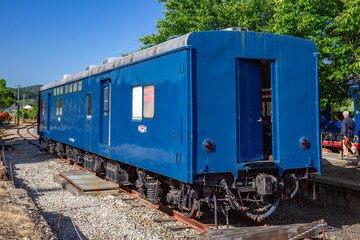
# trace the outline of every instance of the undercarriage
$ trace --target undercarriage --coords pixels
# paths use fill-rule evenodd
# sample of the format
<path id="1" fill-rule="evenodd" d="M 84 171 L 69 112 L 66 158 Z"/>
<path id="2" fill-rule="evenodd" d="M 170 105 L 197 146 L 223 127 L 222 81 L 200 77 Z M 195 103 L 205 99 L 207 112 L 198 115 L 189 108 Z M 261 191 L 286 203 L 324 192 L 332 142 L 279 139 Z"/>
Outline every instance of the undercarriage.
<path id="1" fill-rule="evenodd" d="M 292 170 L 291 172 L 284 172 L 282 176 L 278 176 L 278 169 L 258 169 L 242 171 L 238 171 L 238 178 L 234 178 L 233 174 L 229 173 L 203 174 L 199 174 L 194 176 L 193 184 L 181 182 L 177 180 L 126 164 L 99 156 L 49 139 L 41 139 L 46 142 L 48 151 L 62 158 L 67 158 L 81 165 L 88 170 L 104 177 L 109 180 L 121 185 L 133 185 L 140 193 L 142 197 L 155 204 L 162 204 L 171 205 L 181 211 L 185 216 L 200 219 L 202 215 L 202 207 L 207 206 L 213 211 L 215 224 L 217 227 L 218 219 L 218 214 L 224 214 L 228 226 L 229 222 L 229 211 L 236 211 L 256 221 L 260 221 L 272 214 L 277 207 L 280 201 L 285 201 L 294 197 L 299 188 L 299 181 L 302 179 L 307 179 L 309 174 L 309 169 Z"/>

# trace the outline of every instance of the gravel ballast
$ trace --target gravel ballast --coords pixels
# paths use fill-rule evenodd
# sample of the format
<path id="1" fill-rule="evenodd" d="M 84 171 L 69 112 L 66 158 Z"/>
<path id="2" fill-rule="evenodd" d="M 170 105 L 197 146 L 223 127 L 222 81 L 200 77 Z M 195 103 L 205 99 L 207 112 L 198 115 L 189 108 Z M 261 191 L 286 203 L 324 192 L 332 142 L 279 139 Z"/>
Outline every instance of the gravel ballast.
<path id="1" fill-rule="evenodd" d="M 21 139 L 18 138 L 8 143 L 14 144 L 14 150 L 6 153 L 7 162 L 12 161 L 14 182 L 16 187 L 25 189 L 28 181 L 29 194 L 52 229 L 59 239 L 170 239 L 177 239 L 187 237 L 203 238 L 198 232 L 192 229 L 187 229 L 179 231 L 171 231 L 166 228 L 170 226 L 182 226 L 183 224 L 176 221 L 162 222 L 155 222 L 154 219 L 160 219 L 169 218 L 167 215 L 137 200 L 127 201 L 122 199 L 133 198 L 125 194 L 117 195 L 119 196 L 107 195 L 92 196 L 86 195 L 74 196 L 70 193 L 62 190 L 59 184 L 53 180 L 54 174 L 61 172 L 78 171 L 77 168 L 58 159 Z M 28 139 L 35 139 L 27 133 L 25 129 L 21 129 L 20 133 Z M 62 214 L 59 230 L 58 227 L 62 196 L 63 198 Z M 16 137 L 16 128 L 6 131 L 6 134 L 14 134 Z M 35 130 L 29 130 L 34 134 Z M 37 139 L 32 141 L 37 143 Z"/>
<path id="2" fill-rule="evenodd" d="M 133 198 L 127 194 L 94 196 L 88 195 L 75 196 L 69 192 L 63 191 L 59 184 L 54 180 L 54 176 L 60 172 L 79 171 L 72 165 L 68 164 L 46 152 L 41 150 L 19 138 L 7 142 L 14 145 L 14 150 L 6 152 L 7 162 L 12 161 L 14 182 L 16 187 L 25 189 L 28 184 L 29 195 L 32 199 L 50 226 L 55 235 L 60 239 L 182 239 L 186 238 L 205 239 L 198 232 L 192 229 L 187 229 L 179 231 L 172 231 L 167 228 L 173 226 L 184 226 L 180 222 L 174 221 L 159 222 L 155 219 L 169 219 L 167 215 L 137 200 L 125 200 Z M 311 222 L 323 219 L 331 226 L 350 230 L 355 232 L 360 230 L 360 215 L 341 208 L 298 197 L 281 204 L 272 215 L 262 223 L 272 225 L 279 225 Z M 337 239 L 360 239 L 360 234 L 331 230 L 329 236 Z M 16 135 L 16 128 L 5 131 L 8 136 L 13 139 Z M 26 129 L 22 129 L 20 133 L 36 142 L 33 137 L 26 133 Z M 62 196 L 63 198 L 62 214 L 59 230 L 58 227 Z M 232 223 L 230 227 L 239 227 L 244 226 L 245 219 L 241 224 Z M 219 221 L 224 221 L 223 217 L 219 214 Z M 35 128 L 31 130 L 35 135 Z"/>

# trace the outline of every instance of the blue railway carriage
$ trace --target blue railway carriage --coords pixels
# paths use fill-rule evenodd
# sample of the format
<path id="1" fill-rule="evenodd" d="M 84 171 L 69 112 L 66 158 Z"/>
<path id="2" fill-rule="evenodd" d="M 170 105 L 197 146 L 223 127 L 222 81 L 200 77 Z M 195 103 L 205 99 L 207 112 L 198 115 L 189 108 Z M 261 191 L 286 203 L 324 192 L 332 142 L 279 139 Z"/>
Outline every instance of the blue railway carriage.
<path id="1" fill-rule="evenodd" d="M 200 215 L 201 205 L 205 204 L 226 215 L 231 210 L 244 212 L 251 218 L 260 220 L 271 214 L 278 205 L 281 193 L 289 198 L 294 196 L 299 186 L 299 180 L 321 172 L 317 62 L 317 46 L 309 40 L 286 36 L 230 29 L 222 31 L 193 32 L 125 57 L 105 59 L 101 65 L 91 65 L 82 72 L 74 75 L 65 75 L 63 79 L 41 87 L 39 101 L 38 132 L 50 151 L 84 165 L 84 167 L 120 184 L 132 182 L 143 196 L 151 201 L 172 204 L 188 216 Z"/>

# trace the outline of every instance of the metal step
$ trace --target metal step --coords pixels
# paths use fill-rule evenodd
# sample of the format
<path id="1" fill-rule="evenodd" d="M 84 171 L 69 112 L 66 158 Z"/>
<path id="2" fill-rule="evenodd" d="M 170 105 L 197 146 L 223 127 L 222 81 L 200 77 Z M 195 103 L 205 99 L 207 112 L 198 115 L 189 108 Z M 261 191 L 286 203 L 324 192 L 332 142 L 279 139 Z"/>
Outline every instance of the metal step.
<path id="1" fill-rule="evenodd" d="M 82 171 L 74 171 L 72 172 L 67 172 L 59 173 L 60 177 L 61 176 L 74 185 L 82 191 L 84 192 L 87 191 L 96 191 L 109 190 L 116 189 L 117 186 L 111 183 L 92 174 L 88 172 Z"/>

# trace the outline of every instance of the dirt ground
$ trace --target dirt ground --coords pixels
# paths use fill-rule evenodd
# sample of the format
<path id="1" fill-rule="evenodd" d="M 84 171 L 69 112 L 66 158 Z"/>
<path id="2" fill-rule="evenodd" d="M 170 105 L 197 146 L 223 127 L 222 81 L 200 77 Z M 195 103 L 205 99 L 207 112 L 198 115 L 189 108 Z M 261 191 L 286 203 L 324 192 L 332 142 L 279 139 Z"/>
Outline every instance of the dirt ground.
<path id="1" fill-rule="evenodd" d="M 39 240 L 42 239 L 56 239 L 56 238 L 52 231 L 32 200 L 28 195 L 25 189 L 18 189 L 13 186 L 10 176 L 2 162 L 0 160 L 0 240 L 25 239 Z M 9 128 L 13 125 L 2 125 L 1 128 Z M 21 153 L 20 149 L 19 153 Z"/>
<path id="2" fill-rule="evenodd" d="M 0 239 L 8 240 L 11 239 L 42 239 L 43 234 L 38 231 L 33 220 L 28 216 L 28 209 L 24 206 L 19 205 L 16 201 L 10 194 L 8 190 L 12 188 L 9 181 L 0 181 Z"/>

